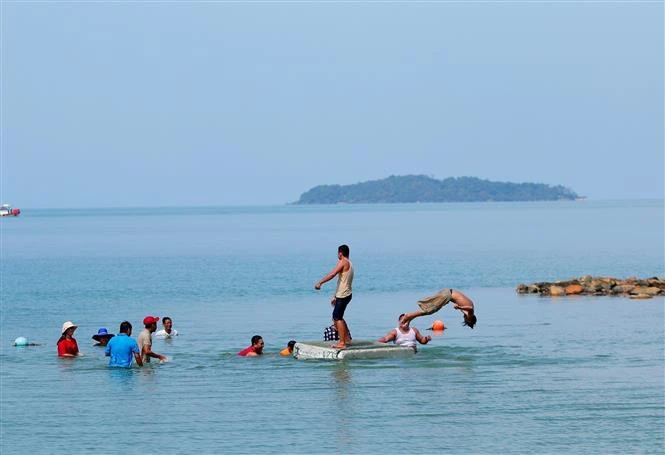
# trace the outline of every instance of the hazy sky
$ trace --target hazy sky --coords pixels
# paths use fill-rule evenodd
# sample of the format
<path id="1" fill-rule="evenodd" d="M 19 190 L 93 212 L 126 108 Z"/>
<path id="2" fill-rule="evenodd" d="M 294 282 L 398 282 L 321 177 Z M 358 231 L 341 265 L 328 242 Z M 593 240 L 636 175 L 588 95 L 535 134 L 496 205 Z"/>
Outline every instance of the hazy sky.
<path id="1" fill-rule="evenodd" d="M 404 174 L 426 174 L 436 177 L 475 176 L 492 180 L 561 184 L 593 199 L 663 198 L 664 187 L 664 11 L 662 2 L 537 3 L 373 2 L 15 2 L 2 0 L 1 200 L 24 208 L 138 206 L 280 204 L 297 200 L 300 194 L 316 184 L 346 184 Z"/>

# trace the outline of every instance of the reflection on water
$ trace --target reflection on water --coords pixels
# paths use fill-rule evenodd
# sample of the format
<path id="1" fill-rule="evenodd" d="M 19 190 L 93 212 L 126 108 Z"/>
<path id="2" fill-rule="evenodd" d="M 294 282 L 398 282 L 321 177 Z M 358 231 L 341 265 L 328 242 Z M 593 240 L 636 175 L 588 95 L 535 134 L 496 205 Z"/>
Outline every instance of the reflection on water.
<path id="1" fill-rule="evenodd" d="M 77 365 L 76 362 L 81 362 L 80 358 L 74 357 L 57 357 L 58 363 L 58 369 L 63 373 L 68 373 L 76 369 Z"/>
<path id="2" fill-rule="evenodd" d="M 136 379 L 135 370 L 132 368 L 115 368 L 107 367 L 110 377 L 114 384 L 120 385 L 122 391 L 125 391 L 133 389 Z"/>
<path id="3" fill-rule="evenodd" d="M 350 398 L 350 389 L 353 385 L 350 365 L 346 361 L 334 362 L 331 372 L 334 395 L 333 399 L 335 400 L 337 410 L 335 434 L 337 441 L 337 446 L 341 448 L 350 448 L 353 444 L 351 429 L 351 417 L 354 416 L 353 402 Z"/>

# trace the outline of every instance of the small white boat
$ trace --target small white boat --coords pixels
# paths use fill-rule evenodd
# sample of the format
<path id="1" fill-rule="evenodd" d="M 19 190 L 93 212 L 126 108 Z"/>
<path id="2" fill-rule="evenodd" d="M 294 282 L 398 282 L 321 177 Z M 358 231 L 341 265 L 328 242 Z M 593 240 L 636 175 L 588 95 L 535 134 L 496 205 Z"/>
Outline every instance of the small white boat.
<path id="1" fill-rule="evenodd" d="M 0 208 L 0 216 L 18 216 L 21 212 L 19 208 L 12 208 L 11 205 L 7 204 L 3 204 Z"/>
<path id="2" fill-rule="evenodd" d="M 314 359 L 323 360 L 364 359 L 407 357 L 413 356 L 415 352 L 414 348 L 381 343 L 373 341 L 354 341 L 343 349 L 336 349 L 331 347 L 332 343 L 328 342 L 318 341 L 296 342 L 293 351 L 293 355 L 296 359 L 305 360 L 310 360 Z"/>

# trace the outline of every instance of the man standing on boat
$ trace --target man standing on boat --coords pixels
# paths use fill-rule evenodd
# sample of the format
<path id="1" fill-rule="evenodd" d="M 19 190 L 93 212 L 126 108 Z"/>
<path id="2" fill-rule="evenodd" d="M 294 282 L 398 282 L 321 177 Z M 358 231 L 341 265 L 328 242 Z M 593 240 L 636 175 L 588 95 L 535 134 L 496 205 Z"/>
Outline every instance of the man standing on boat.
<path id="1" fill-rule="evenodd" d="M 335 290 L 335 294 L 329 304 L 334 305 L 333 314 L 333 321 L 339 335 L 339 342 L 332 347 L 339 349 L 344 349 L 351 340 L 349 333 L 349 327 L 344 319 L 344 312 L 352 297 L 353 271 L 353 265 L 349 259 L 349 247 L 346 245 L 340 245 L 337 249 L 337 264 L 331 272 L 314 285 L 314 289 L 319 290 L 322 284 L 328 282 L 337 276 L 337 287 Z"/>
<path id="2" fill-rule="evenodd" d="M 344 317 L 345 310 L 352 298 L 352 285 L 354 274 L 353 266 L 349 258 L 349 247 L 345 244 L 338 247 L 338 262 L 332 271 L 315 284 L 315 289 L 320 290 L 323 284 L 338 276 L 338 280 L 336 290 L 331 302 L 334 307 L 332 318 L 339 335 L 339 342 L 332 347 L 343 350 L 350 341 L 349 329 Z"/>

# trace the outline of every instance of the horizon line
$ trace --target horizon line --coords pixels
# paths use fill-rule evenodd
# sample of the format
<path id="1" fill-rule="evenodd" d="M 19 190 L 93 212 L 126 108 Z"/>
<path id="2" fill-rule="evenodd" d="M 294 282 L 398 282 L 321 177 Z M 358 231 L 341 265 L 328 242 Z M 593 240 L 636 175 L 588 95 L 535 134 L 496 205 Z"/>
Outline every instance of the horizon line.
<path id="1" fill-rule="evenodd" d="M 396 202 L 341 203 L 323 204 L 300 204 L 295 201 L 291 202 L 275 203 L 229 204 L 223 204 L 219 205 L 215 204 L 171 205 L 118 205 L 96 206 L 61 206 L 23 207 L 11 204 L 14 207 L 23 210 L 100 210 L 127 209 L 134 210 L 147 209 L 201 209 L 224 208 L 259 208 L 295 206 L 306 207 L 347 206 L 353 206 L 374 205 L 378 206 L 403 205 L 421 205 L 450 204 L 502 204 L 525 203 L 543 203 L 578 202 L 582 203 L 587 202 L 599 202 L 658 201 L 665 202 L 665 198 L 628 198 L 622 199 L 618 198 L 594 199 L 587 197 L 581 197 L 577 199 L 515 201 L 456 201 L 434 202 Z"/>

